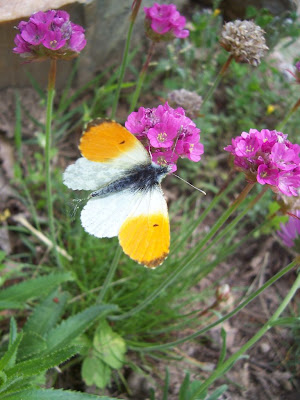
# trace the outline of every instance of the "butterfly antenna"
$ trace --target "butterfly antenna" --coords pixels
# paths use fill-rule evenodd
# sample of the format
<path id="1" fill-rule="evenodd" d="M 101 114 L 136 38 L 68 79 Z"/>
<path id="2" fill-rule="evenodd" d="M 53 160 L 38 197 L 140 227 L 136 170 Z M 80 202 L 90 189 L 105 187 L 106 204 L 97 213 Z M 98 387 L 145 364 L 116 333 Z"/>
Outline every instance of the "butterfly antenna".
<path id="1" fill-rule="evenodd" d="M 206 192 L 196 187 L 184 179 L 177 175 L 173 173 L 172 175 L 176 177 L 184 182 L 198 191 L 204 194 L 205 196 L 206 194 Z"/>

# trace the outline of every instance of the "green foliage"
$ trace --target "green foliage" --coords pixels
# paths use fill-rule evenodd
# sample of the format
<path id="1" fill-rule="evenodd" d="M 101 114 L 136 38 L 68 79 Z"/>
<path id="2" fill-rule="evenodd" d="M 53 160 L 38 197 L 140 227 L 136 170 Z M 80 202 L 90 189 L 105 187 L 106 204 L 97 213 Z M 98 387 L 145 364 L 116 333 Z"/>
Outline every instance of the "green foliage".
<path id="1" fill-rule="evenodd" d="M 115 332 L 114 332 L 105 319 L 102 319 L 99 323 L 95 332 L 93 340 L 93 346 L 90 350 L 88 356 L 84 359 L 82 367 L 82 376 L 88 386 L 94 384 L 100 388 L 104 388 L 109 383 L 111 375 L 111 369 L 120 369 L 123 365 L 125 361 L 124 356 L 126 352 L 126 344 L 123 338 Z"/>
<path id="2" fill-rule="evenodd" d="M 74 341 L 98 319 L 111 312 L 117 311 L 117 307 L 110 305 L 98 305 L 90 307 L 80 313 L 68 318 L 57 325 L 59 319 L 65 307 L 68 294 L 60 293 L 57 289 L 39 304 L 34 310 L 24 326 L 24 330 L 17 334 L 17 327 L 14 319 L 11 320 L 11 325 L 8 349 L 0 360 L 0 392 L 3 398 L 31 398 L 38 398 L 38 394 L 47 398 L 59 399 L 65 392 L 69 399 L 80 399 L 91 398 L 77 393 L 56 391 L 42 391 L 35 389 L 30 389 L 34 384 L 34 379 L 52 368 L 68 360 L 80 351 L 80 347 L 72 345 Z M 111 364 L 116 365 L 116 357 L 122 350 L 115 352 L 108 346 L 117 344 L 118 338 L 111 334 L 113 342 L 108 344 L 106 348 L 112 351 L 111 355 L 107 353 L 101 356 Z M 97 336 L 101 335 L 99 327 Z"/>
<path id="3" fill-rule="evenodd" d="M 17 393 L 5 395 L 2 400 L 94 400 L 98 399 L 101 400 L 117 400 L 117 398 L 113 398 L 105 396 L 97 396 L 71 391 L 62 390 L 42 389 L 32 389 L 28 390 L 24 390 Z"/>
<path id="4" fill-rule="evenodd" d="M 98 239 L 85 233 L 77 215 L 74 221 L 67 218 L 71 193 L 62 185 L 61 168 L 53 170 L 54 198 L 58 244 L 72 256 L 73 261 L 63 260 L 63 271 L 52 274 L 53 265 L 51 253 L 47 259 L 49 267 L 40 262 L 33 278 L 28 278 L 32 264 L 36 267 L 38 256 L 35 243 L 24 229 L 16 227 L 26 252 L 13 258 L 23 260 L 19 264 L 23 281 L 0 291 L 0 309 L 31 310 L 31 314 L 18 334 L 15 318 L 11 318 L 8 344 L 5 336 L 1 344 L 0 373 L 0 395 L 4 400 L 109 399 L 70 391 L 39 389 L 37 381 L 48 369 L 67 361 L 77 353 L 82 356 L 74 362 L 82 362 L 82 376 L 86 384 L 104 388 L 111 382 L 114 370 L 120 370 L 128 361 L 125 356 L 127 349 L 137 352 L 141 359 L 130 365 L 139 370 L 139 364 L 149 365 L 143 354 L 163 358 L 176 345 L 200 336 L 237 313 L 272 283 L 268 282 L 228 314 L 222 309 L 214 323 L 207 326 L 205 316 L 199 320 L 200 308 L 209 300 L 216 301 L 212 294 L 218 281 L 226 277 L 219 273 L 219 279 L 202 292 L 191 289 L 251 238 L 273 233 L 287 217 L 274 215 L 279 209 L 271 191 L 253 208 L 250 204 L 260 192 L 255 190 L 243 202 L 240 211 L 223 218 L 240 189 L 240 178 L 232 182 L 223 159 L 218 157 L 231 138 L 252 127 L 273 129 L 284 116 L 287 110 L 299 96 L 299 89 L 287 82 L 270 61 L 263 61 L 259 68 L 233 63 L 211 99 L 206 102 L 195 121 L 201 129 L 205 149 L 204 168 L 184 160 L 179 163 L 180 176 L 210 192 L 208 197 L 199 200 L 199 193 L 191 193 L 172 178 L 166 178 L 166 186 L 178 192 L 178 199 L 170 204 L 172 240 L 171 254 L 163 266 L 155 271 L 144 269 L 122 254 L 113 280 L 107 278 L 114 265 L 117 243 L 116 239 Z M 145 80 L 142 106 L 148 107 L 148 96 L 151 92 L 151 99 L 166 98 L 167 91 L 183 88 L 205 95 L 228 56 L 218 43 L 222 21 L 222 17 L 208 11 L 193 13 L 189 40 L 176 40 L 166 46 L 166 56 L 157 62 Z M 109 67 L 76 91 L 71 90 L 78 66 L 76 62 L 57 105 L 53 118 L 53 143 L 51 158 L 59 156 L 59 146 L 67 141 L 74 143 L 74 134 L 91 119 L 108 115 L 118 82 L 119 68 Z M 44 126 L 29 115 L 36 127 L 37 135 L 26 142 L 22 138 L 22 104 L 17 93 L 16 108 L 15 141 L 18 158 L 14 171 L 16 182 L 19 186 L 19 199 L 31 214 L 34 226 L 42 233 L 48 229 L 44 213 L 46 205 L 43 151 L 45 147 Z M 264 10 L 258 13 L 249 6 L 247 14 L 267 31 L 269 46 L 273 46 L 280 38 L 288 36 L 293 40 L 299 37 L 299 23 L 294 14 L 278 20 Z M 200 397 L 195 396 L 205 381 L 191 380 L 188 372 L 180 388 L 179 400 L 216 400 L 228 389 L 225 384 L 210 393 L 206 389 Z M 299 340 L 299 318 L 293 316 L 273 321 L 272 326 L 291 326 L 295 335 Z M 294 140 L 300 120 L 296 114 L 288 123 L 285 131 Z M 226 333 L 223 329 L 218 368 L 226 362 Z M 26 175 L 21 167 L 24 146 L 33 146 L 33 157 L 26 159 Z M 129 101 L 133 81 L 121 84 L 124 104 Z M 43 90 L 31 75 L 31 83 L 40 97 L 41 104 L 45 104 L 46 98 Z M 139 75 L 133 61 L 138 48 L 129 55 L 131 74 Z M 167 370 L 163 400 L 167 400 L 170 378 Z M 0 269 L 4 268 L 7 258 L 0 250 Z M 181 335 L 186 328 L 195 332 L 190 335 Z M 218 191 L 227 179 L 225 191 Z M 56 288 L 64 283 L 64 290 Z M 248 213 L 247 223 L 242 219 Z"/>
<path id="5" fill-rule="evenodd" d="M 42 276 L 35 279 L 28 280 L 7 288 L 0 291 L 0 309 L 15 308 L 23 308 L 25 302 L 29 300 L 38 297 L 42 297 L 49 293 L 55 287 L 59 285 L 60 283 L 72 280 L 73 278 L 72 274 L 68 272 L 63 272 L 61 273 L 54 273 L 46 276 Z"/>

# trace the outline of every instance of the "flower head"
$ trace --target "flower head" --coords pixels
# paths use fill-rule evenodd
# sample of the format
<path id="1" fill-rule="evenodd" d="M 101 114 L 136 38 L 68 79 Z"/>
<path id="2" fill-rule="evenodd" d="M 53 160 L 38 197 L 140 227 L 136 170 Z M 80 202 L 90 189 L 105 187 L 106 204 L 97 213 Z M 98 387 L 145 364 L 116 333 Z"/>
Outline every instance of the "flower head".
<path id="1" fill-rule="evenodd" d="M 245 132 L 232 140 L 232 144 L 226 147 L 225 150 L 231 153 L 234 157 L 234 163 L 237 169 L 242 170 L 250 181 L 256 181 L 263 185 L 270 185 L 273 191 L 277 193 L 279 192 L 287 196 L 298 196 L 297 188 L 300 188 L 300 157 L 299 159 L 300 147 L 298 144 L 293 144 L 287 140 L 287 136 L 281 132 L 274 131 L 270 131 L 266 129 L 259 131 L 255 129 L 250 129 L 249 133 Z"/>
<path id="2" fill-rule="evenodd" d="M 231 54 L 235 60 L 240 63 L 248 63 L 254 66 L 259 65 L 263 56 L 268 49 L 265 42 L 264 31 L 252 21 L 247 21 L 235 20 L 237 21 L 225 23 L 221 35 L 220 43 L 225 50 L 231 53 Z"/>
<path id="3" fill-rule="evenodd" d="M 299 210 L 292 211 L 289 218 L 288 222 L 284 224 L 280 224 L 281 229 L 277 232 L 278 236 L 282 239 L 283 243 L 288 247 L 297 247 L 297 250 L 300 251 L 300 210 L 298 209 Z"/>
<path id="4" fill-rule="evenodd" d="M 172 167 L 172 173 L 177 169 L 176 164 L 179 157 L 184 157 L 196 162 L 200 160 L 205 148 L 200 142 L 200 131 L 192 120 L 186 116 L 183 108 L 179 107 L 175 109 L 166 104 L 160 105 L 156 108 L 151 109 L 142 107 L 136 112 L 130 114 L 125 124 L 126 128 L 140 140 L 151 154 L 154 162 L 164 166 L 168 165 Z"/>
<path id="5" fill-rule="evenodd" d="M 185 109 L 185 113 L 189 118 L 193 118 L 197 117 L 203 101 L 201 96 L 194 92 L 189 91 L 185 89 L 181 89 L 179 90 L 175 90 L 169 93 L 167 98 L 169 103 L 172 107 L 181 107 Z"/>
<path id="6" fill-rule="evenodd" d="M 162 4 L 155 3 L 152 7 L 144 7 L 145 17 L 145 21 L 146 33 L 148 37 L 152 40 L 156 42 L 162 41 L 169 41 L 175 38 L 185 38 L 189 35 L 189 31 L 184 28 L 186 21 L 185 17 L 181 16 L 177 10 L 175 4 Z"/>
<path id="7" fill-rule="evenodd" d="M 45 12 L 40 11 L 32 15 L 27 23 L 25 20 L 20 22 L 17 28 L 19 31 L 15 38 L 15 42 L 16 46 L 13 51 L 29 61 L 40 60 L 48 58 L 60 58 L 69 59 L 75 57 L 86 46 L 86 40 L 84 34 L 84 28 L 71 22 L 69 14 L 65 11 L 59 10 L 49 10 Z"/>

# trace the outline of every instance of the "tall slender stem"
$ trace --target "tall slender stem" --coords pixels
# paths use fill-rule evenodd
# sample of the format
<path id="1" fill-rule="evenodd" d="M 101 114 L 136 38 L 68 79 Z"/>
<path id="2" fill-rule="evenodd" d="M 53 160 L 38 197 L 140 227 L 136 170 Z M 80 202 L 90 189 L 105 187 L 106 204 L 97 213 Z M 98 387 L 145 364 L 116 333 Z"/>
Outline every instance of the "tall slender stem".
<path id="1" fill-rule="evenodd" d="M 111 264 L 107 275 L 105 280 L 98 297 L 97 299 L 97 303 L 101 303 L 103 300 L 109 286 L 113 278 L 115 272 L 118 265 L 119 260 L 122 253 L 122 249 L 121 248 L 119 244 Z"/>
<path id="2" fill-rule="evenodd" d="M 230 369 L 239 358 L 242 355 L 260 339 L 272 326 L 272 325 L 278 318 L 288 305 L 297 291 L 300 287 L 300 273 L 299 273 L 292 287 L 280 305 L 277 309 L 272 316 L 254 336 L 246 343 L 235 353 L 230 357 L 214 371 L 211 375 L 201 386 L 199 390 L 194 393 L 191 399 L 192 400 L 197 398 L 206 391 L 212 383 Z M 298 262 L 300 261 L 300 257 L 298 257 Z"/>
<path id="3" fill-rule="evenodd" d="M 299 256 L 297 260 L 297 258 L 287 266 L 280 271 L 271 278 L 262 286 L 256 291 L 250 295 L 240 304 L 232 311 L 214 322 L 203 328 L 189 335 L 168 343 L 156 345 L 152 345 L 145 347 L 139 343 L 127 342 L 132 344 L 130 344 L 130 349 L 135 350 L 146 352 L 159 351 L 165 350 L 181 344 L 185 342 L 190 341 L 200 336 L 229 319 L 231 318 L 244 308 L 258 296 L 279 279 L 288 273 L 298 265 L 300 261 Z M 113 320 L 114 318 L 112 315 L 109 319 Z"/>
<path id="4" fill-rule="evenodd" d="M 230 54 L 227 60 L 219 72 L 213 84 L 210 88 L 207 93 L 204 97 L 202 104 L 202 108 L 204 104 L 208 99 L 209 99 L 219 84 L 221 80 L 228 68 L 230 64 L 233 59 L 233 56 L 231 55 Z"/>
<path id="5" fill-rule="evenodd" d="M 127 64 L 129 49 L 133 28 L 135 20 L 136 19 L 131 19 L 129 28 L 126 41 L 120 72 L 117 89 L 116 90 L 112 107 L 111 118 L 113 119 L 115 118 L 121 89 L 124 77 Z"/>
<path id="6" fill-rule="evenodd" d="M 277 131 L 281 131 L 285 126 L 291 116 L 300 106 L 300 99 L 298 99 L 298 100 L 291 108 L 288 112 L 284 119 L 280 122 L 276 128 Z"/>
<path id="7" fill-rule="evenodd" d="M 56 59 L 51 59 L 49 72 L 48 79 L 47 102 L 46 117 L 45 136 L 45 161 L 46 183 L 46 194 L 47 200 L 48 218 L 50 230 L 51 239 L 56 257 L 57 263 L 59 267 L 62 267 L 60 259 L 57 251 L 57 247 L 55 231 L 54 223 L 53 206 L 52 192 L 51 173 L 51 130 L 53 110 L 53 105 L 55 93 L 56 69 Z"/>
<path id="8" fill-rule="evenodd" d="M 151 45 L 150 45 L 146 60 L 143 66 L 139 75 L 139 76 L 135 91 L 133 95 L 130 107 L 129 113 L 130 113 L 135 109 L 140 93 L 146 74 L 147 70 L 153 54 L 154 53 L 155 43 L 154 41 L 151 41 Z"/>

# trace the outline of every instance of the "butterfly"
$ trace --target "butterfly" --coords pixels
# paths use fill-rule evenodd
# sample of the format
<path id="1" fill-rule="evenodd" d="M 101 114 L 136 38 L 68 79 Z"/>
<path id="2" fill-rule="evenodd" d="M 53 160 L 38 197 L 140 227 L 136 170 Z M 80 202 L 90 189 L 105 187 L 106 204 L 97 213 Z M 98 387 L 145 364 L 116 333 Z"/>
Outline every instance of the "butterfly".
<path id="1" fill-rule="evenodd" d="M 86 232 L 99 238 L 118 236 L 120 244 L 125 254 L 135 261 L 149 268 L 154 268 L 162 264 L 169 252 L 170 240 L 170 231 L 167 205 L 160 184 L 162 180 L 172 169 L 168 166 L 159 165 L 152 162 L 149 154 L 140 141 L 125 128 L 116 122 L 111 120 L 98 119 L 89 123 L 81 138 L 79 148 L 82 156 L 73 164 L 67 167 L 63 175 L 63 182 L 69 188 L 75 190 L 88 190 L 93 191 L 81 212 L 81 223 Z"/>

